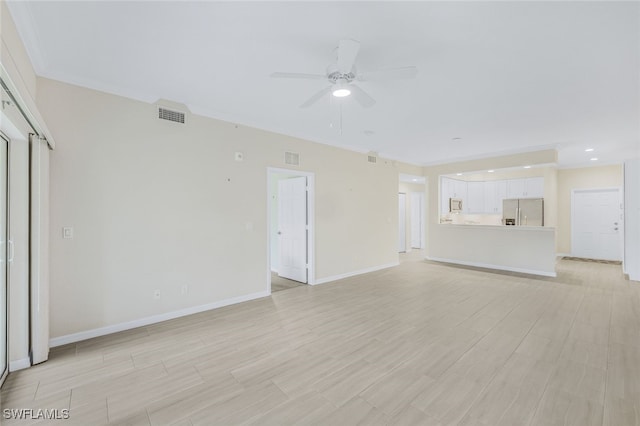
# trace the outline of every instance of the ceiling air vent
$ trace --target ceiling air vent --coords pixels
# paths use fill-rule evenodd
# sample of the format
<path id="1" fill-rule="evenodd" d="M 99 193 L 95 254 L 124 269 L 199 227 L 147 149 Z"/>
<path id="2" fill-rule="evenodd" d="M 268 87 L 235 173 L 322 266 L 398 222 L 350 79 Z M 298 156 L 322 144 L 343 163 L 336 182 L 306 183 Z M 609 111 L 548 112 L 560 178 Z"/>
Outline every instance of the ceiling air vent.
<path id="1" fill-rule="evenodd" d="M 171 121 L 183 124 L 185 123 L 185 113 L 178 111 L 170 110 L 162 107 L 158 107 L 158 118 L 164 120 Z"/>
<path id="2" fill-rule="evenodd" d="M 285 164 L 290 165 L 299 165 L 299 155 L 298 153 L 290 152 L 286 151 L 288 152 L 285 152 Z"/>

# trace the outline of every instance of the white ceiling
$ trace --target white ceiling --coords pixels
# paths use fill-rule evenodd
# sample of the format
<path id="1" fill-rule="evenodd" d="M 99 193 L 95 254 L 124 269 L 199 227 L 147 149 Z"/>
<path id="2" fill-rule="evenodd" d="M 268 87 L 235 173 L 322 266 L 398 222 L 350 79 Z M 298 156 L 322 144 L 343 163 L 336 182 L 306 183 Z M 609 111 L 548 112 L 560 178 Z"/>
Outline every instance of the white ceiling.
<path id="1" fill-rule="evenodd" d="M 359 151 L 377 151 L 381 156 L 423 165 L 557 147 L 560 166 L 594 165 L 588 158 L 599 157 L 597 164 L 616 163 L 640 154 L 640 3 L 636 2 L 244 2 L 53 2 L 9 1 L 9 7 L 38 75 L 150 102 L 163 98 L 186 104 L 192 112 Z M 362 43 L 356 63 L 359 71 L 414 65 L 420 69 L 416 80 L 359 83 L 378 103 L 366 110 L 346 97 L 341 107 L 328 96 L 307 110 L 298 106 L 328 84 L 324 81 L 271 79 L 271 72 L 323 73 L 332 60 L 339 39 L 354 38 Z M 342 112 L 342 130 L 340 134 L 340 108 Z"/>

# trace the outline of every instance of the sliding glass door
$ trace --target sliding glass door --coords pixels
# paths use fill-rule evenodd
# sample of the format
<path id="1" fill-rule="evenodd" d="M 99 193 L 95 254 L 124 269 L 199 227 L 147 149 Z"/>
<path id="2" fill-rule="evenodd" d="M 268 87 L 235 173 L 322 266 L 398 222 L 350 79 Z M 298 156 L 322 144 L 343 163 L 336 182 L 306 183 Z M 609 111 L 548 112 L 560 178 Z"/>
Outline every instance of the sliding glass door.
<path id="1" fill-rule="evenodd" d="M 7 279 L 8 275 L 7 266 L 8 254 L 10 254 L 12 247 L 8 248 L 8 200 L 8 141 L 0 133 L 0 383 L 1 385 L 8 371 L 8 352 L 7 348 L 8 344 L 7 331 L 8 306 L 7 295 Z"/>

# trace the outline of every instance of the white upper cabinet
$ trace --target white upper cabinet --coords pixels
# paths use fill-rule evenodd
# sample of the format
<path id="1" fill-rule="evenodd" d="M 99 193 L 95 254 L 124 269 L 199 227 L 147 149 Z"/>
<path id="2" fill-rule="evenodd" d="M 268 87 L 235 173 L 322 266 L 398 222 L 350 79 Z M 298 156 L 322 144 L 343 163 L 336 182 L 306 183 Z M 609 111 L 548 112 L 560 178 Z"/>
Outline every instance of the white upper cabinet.
<path id="1" fill-rule="evenodd" d="M 452 179 L 453 183 L 453 194 L 452 192 L 451 198 L 458 198 L 466 201 L 468 189 L 467 188 L 467 182 L 454 179 Z"/>
<path id="2" fill-rule="evenodd" d="M 449 212 L 449 201 L 450 193 L 451 179 L 445 177 L 441 177 L 440 182 L 440 202 L 441 214 L 445 214 Z"/>
<path id="3" fill-rule="evenodd" d="M 544 198 L 544 177 L 532 177 L 530 178 L 511 179 L 507 181 L 507 198 Z"/>
<path id="4" fill-rule="evenodd" d="M 544 198 L 544 177 L 535 177 L 478 182 L 467 182 L 442 176 L 440 189 L 441 199 L 441 214 L 449 214 L 449 198 L 463 199 L 463 208 L 461 213 L 472 214 L 502 214 L 503 200 L 513 198 Z"/>
<path id="5" fill-rule="evenodd" d="M 525 189 L 525 179 L 511 179 L 507 181 L 507 198 L 520 198 L 524 197 Z"/>
<path id="6" fill-rule="evenodd" d="M 467 182 L 467 201 L 465 205 L 463 202 L 464 213 L 471 213 L 475 214 L 480 213 L 485 213 L 485 182 Z"/>
<path id="7" fill-rule="evenodd" d="M 502 214 L 502 209 L 503 201 L 507 196 L 507 181 L 503 180 L 497 181 L 489 181 L 485 182 L 485 208 L 484 212 L 490 214 Z"/>
<path id="8" fill-rule="evenodd" d="M 440 193 L 441 197 L 441 214 L 445 214 L 449 212 L 449 198 L 455 198 L 463 200 L 463 210 L 467 199 L 467 182 L 445 177 L 441 177 Z"/>
<path id="9" fill-rule="evenodd" d="M 525 179 L 525 198 L 544 198 L 544 177 L 532 177 Z"/>

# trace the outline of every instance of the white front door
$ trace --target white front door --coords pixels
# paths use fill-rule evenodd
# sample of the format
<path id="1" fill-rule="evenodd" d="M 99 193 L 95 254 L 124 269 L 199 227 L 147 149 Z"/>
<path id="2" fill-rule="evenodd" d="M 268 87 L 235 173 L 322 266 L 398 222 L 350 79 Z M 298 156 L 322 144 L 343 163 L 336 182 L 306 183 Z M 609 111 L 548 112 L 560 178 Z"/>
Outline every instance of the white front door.
<path id="1" fill-rule="evenodd" d="M 304 283 L 308 283 L 307 262 L 307 217 L 307 177 L 302 177 L 278 180 L 278 221 L 279 255 L 278 276 Z"/>
<path id="2" fill-rule="evenodd" d="M 424 248 L 424 227 L 423 223 L 424 207 L 424 194 L 417 192 L 411 192 L 411 247 L 420 249 Z"/>
<path id="3" fill-rule="evenodd" d="M 399 236 L 399 241 L 398 252 L 406 252 L 406 194 L 403 193 L 399 193 L 399 230 L 398 228 Z"/>
<path id="4" fill-rule="evenodd" d="M 609 260 L 622 260 L 622 250 L 623 236 L 622 227 L 623 221 L 621 200 L 621 191 L 615 187 L 614 189 L 574 190 L 572 194 L 572 255 L 583 258 Z"/>

